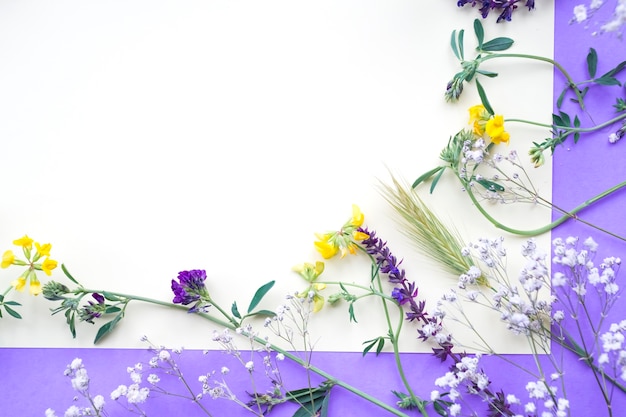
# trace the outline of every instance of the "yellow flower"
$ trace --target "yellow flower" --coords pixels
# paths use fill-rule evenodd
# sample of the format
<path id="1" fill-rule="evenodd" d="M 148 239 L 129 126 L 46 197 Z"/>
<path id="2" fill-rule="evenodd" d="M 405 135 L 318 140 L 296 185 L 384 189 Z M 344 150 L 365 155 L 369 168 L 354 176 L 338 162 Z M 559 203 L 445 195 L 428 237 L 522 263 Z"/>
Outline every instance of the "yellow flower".
<path id="1" fill-rule="evenodd" d="M 487 122 L 490 118 L 490 114 L 486 110 L 484 106 L 481 103 L 480 105 L 476 105 L 469 108 L 469 123 L 473 125 L 473 133 L 481 137 L 485 132 L 485 126 Z"/>
<path id="2" fill-rule="evenodd" d="M 323 234 L 325 235 L 316 234 L 318 241 L 314 242 L 314 245 L 317 251 L 321 254 L 324 259 L 329 259 L 336 255 L 338 251 L 338 247 L 334 244 L 330 242 L 331 237 L 332 239 L 332 234 Z"/>
<path id="3" fill-rule="evenodd" d="M 354 234 L 354 239 L 358 241 L 361 241 L 369 238 L 369 235 L 365 233 L 358 231 L 357 230 Z"/>
<path id="4" fill-rule="evenodd" d="M 44 273 L 49 276 L 51 275 L 51 271 L 57 267 L 58 262 L 49 258 L 46 258 L 42 263 L 41 268 Z"/>
<path id="5" fill-rule="evenodd" d="M 314 307 L 313 308 L 313 312 L 316 313 L 320 311 L 323 307 L 324 303 L 324 297 L 319 295 L 320 294 L 315 294 L 313 297 L 313 303 Z"/>
<path id="6" fill-rule="evenodd" d="M 10 250 L 6 250 L 8 251 L 5 251 L 2 257 L 1 268 L 6 268 L 13 264 L 14 259 L 15 261 L 15 256 L 13 252 Z"/>
<path id="7" fill-rule="evenodd" d="M 306 281 L 312 282 L 320 276 L 323 272 L 325 267 L 324 263 L 317 260 L 315 264 L 308 263 L 304 263 L 299 265 L 294 266 L 292 269 L 300 274 Z"/>
<path id="8" fill-rule="evenodd" d="M 15 280 L 10 284 L 18 291 L 23 291 L 24 288 L 26 283 L 26 277 L 24 276 L 22 276 Z"/>
<path id="9" fill-rule="evenodd" d="M 29 238 L 26 234 L 23 237 L 13 241 L 13 244 L 24 248 L 30 250 L 32 247 L 33 239 Z"/>
<path id="10" fill-rule="evenodd" d="M 353 203 L 352 208 L 352 220 L 351 225 L 356 228 L 361 227 L 364 221 L 364 215 L 361 211 L 359 207 Z"/>
<path id="11" fill-rule="evenodd" d="M 490 137 L 493 143 L 497 144 L 504 143 L 508 143 L 510 138 L 509 133 L 504 130 L 504 119 L 502 115 L 496 115 L 486 123 L 485 130 Z"/>
<path id="12" fill-rule="evenodd" d="M 35 296 L 39 295 L 42 291 L 41 283 L 38 280 L 31 278 L 30 282 L 29 291 L 31 295 Z"/>
<path id="13" fill-rule="evenodd" d="M 42 245 L 37 242 L 35 242 L 35 246 L 38 254 L 41 256 L 49 256 L 52 245 L 48 243 Z"/>

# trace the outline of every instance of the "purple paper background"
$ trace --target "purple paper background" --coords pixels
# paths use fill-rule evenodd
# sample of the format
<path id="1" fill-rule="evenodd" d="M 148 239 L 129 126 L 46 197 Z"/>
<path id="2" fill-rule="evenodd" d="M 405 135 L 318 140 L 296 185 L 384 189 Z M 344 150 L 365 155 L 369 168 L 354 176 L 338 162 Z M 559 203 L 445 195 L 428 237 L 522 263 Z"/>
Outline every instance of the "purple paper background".
<path id="1" fill-rule="evenodd" d="M 51 407 L 60 415 L 70 406 L 75 395 L 68 380 L 62 376 L 65 366 L 76 357 L 82 358 L 92 378 L 90 392 L 103 394 L 109 403 L 109 393 L 120 384 L 130 384 L 126 368 L 138 362 L 147 362 L 152 355 L 142 350 L 106 349 L 1 349 L 0 356 L 2 367 L 0 405 L 0 416 L 43 416 L 46 408 Z M 568 210 L 626 178 L 626 165 L 623 161 L 626 143 L 608 144 L 607 137 L 612 130 L 608 128 L 596 134 L 583 136 L 577 145 L 570 140 L 555 152 L 554 163 L 553 202 Z M 586 79 L 585 57 L 589 47 L 595 48 L 599 56 L 598 75 L 626 58 L 623 42 L 610 34 L 592 38 L 591 29 L 568 24 L 573 4 L 562 0 L 557 2 L 555 17 L 555 58 L 570 70 L 574 79 Z M 359 353 L 315 353 L 313 362 L 329 373 L 388 403 L 395 401 L 390 389 L 402 390 L 391 354 L 364 357 Z M 575 356 L 565 353 L 567 390 L 574 416 L 607 415 L 598 390 L 587 368 Z M 408 370 L 408 377 L 418 395 L 428 399 L 435 378 L 445 373 L 447 367 L 429 355 L 404 353 L 403 358 Z M 601 203 L 580 213 L 580 217 L 626 236 L 626 222 L 622 222 L 625 192 L 619 191 Z M 503 362 L 496 358 L 483 358 L 483 364 L 496 390 L 503 389 L 525 399 L 524 384 L 533 378 L 510 366 L 503 367 Z M 180 358 L 180 364 L 191 382 L 196 383 L 198 375 L 226 366 L 235 369 L 232 359 L 218 351 L 204 355 L 198 351 L 186 351 Z M 589 114 L 580 116 L 583 126 L 589 125 L 590 116 L 598 123 L 614 116 L 611 106 L 617 95 L 623 96 L 622 87 L 593 88 L 586 98 Z M 593 236 L 601 246 L 599 256 L 624 256 L 624 243 L 599 233 L 578 222 L 569 221 L 553 232 L 553 236 Z M 330 416 L 373 415 L 387 415 L 381 410 L 341 389 L 335 389 L 332 393 Z M 202 415 L 191 402 L 156 396 L 147 403 L 146 409 L 151 416 Z M 214 401 L 207 399 L 205 403 L 214 416 L 243 416 L 249 414 L 227 400 Z M 303 370 L 286 361 L 281 368 L 292 389 L 307 385 Z M 527 355 L 508 355 L 509 359 L 533 369 L 532 358 Z M 613 399 L 615 411 L 626 406 L 626 395 L 616 391 Z M 285 406 L 273 411 L 274 416 L 291 416 L 296 408 Z M 612 316 L 616 322 L 626 315 L 626 306 L 617 305 Z M 237 386 L 237 378 L 242 378 L 242 386 L 247 386 L 245 373 L 229 375 L 232 386 Z M 110 403 L 109 415 L 125 415 L 124 410 Z M 563 78 L 555 74 L 555 95 L 561 91 Z M 532 74 L 527 75 L 528 88 L 533 88 Z M 567 104 L 566 111 L 574 110 L 575 106 Z M 484 415 L 484 408 L 478 408 L 479 415 Z M 606 15 L 610 10 L 601 11 Z"/>

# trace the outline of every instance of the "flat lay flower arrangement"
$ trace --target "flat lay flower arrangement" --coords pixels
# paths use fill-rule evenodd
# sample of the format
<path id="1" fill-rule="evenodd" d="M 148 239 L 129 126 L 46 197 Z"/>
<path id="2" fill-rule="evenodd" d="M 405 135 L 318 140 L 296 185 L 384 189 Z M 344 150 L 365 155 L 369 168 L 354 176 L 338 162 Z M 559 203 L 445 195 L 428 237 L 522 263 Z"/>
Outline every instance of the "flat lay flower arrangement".
<path id="1" fill-rule="evenodd" d="M 203 362 L 203 355 L 143 337 L 146 348 L 133 362 L 107 364 L 125 370 L 126 378 L 103 392 L 92 363 L 78 356 L 59 365 L 58 382 L 72 388 L 65 409 L 43 409 L 37 415 L 73 417 L 77 416 L 158 415 L 163 402 L 178 402 L 185 415 L 225 416 L 233 410 L 251 415 L 330 416 L 335 399 L 348 397 L 368 404 L 371 415 L 421 416 L 584 416 L 618 416 L 626 400 L 626 310 L 620 307 L 623 286 L 619 273 L 626 229 L 607 220 L 602 211 L 619 200 L 626 182 L 610 174 L 585 190 L 584 198 L 571 203 L 571 192 L 545 196 L 528 171 L 544 168 L 545 161 L 583 154 L 591 149 L 619 153 L 626 130 L 626 54 L 606 56 L 600 47 L 586 46 L 574 69 L 562 63 L 557 50 L 552 58 L 517 50 L 514 38 L 490 36 L 481 20 L 495 17 L 500 24 L 515 25 L 518 12 L 539 13 L 537 1 L 458 1 L 459 8 L 475 7 L 481 15 L 463 28 L 450 28 L 450 52 L 458 62 L 458 68 L 450 68 L 450 83 L 441 86 L 441 99 L 454 106 L 467 91 L 476 91 L 479 101 L 464 109 L 467 124 L 451 131 L 437 166 L 416 169 L 416 177 L 406 181 L 393 175 L 379 181 L 377 193 L 393 210 L 397 224 L 416 249 L 449 275 L 449 288 L 436 302 L 427 302 L 419 286 L 424 277 L 408 275 L 402 261 L 413 254 L 394 252 L 394 243 L 381 236 L 358 204 L 341 208 L 339 221 L 316 233 L 312 245 L 319 258 L 293 261 L 293 289 L 278 306 L 269 304 L 277 281 L 259 282 L 249 299 L 219 299 L 214 295 L 219 284 L 207 269 L 183 269 L 168 282 L 153 283 L 171 289 L 170 300 L 155 299 L 102 284 L 95 288 L 81 284 L 85 280 L 55 256 L 52 244 L 33 235 L 16 236 L 3 252 L 1 267 L 14 276 L 0 298 L 2 320 L 21 320 L 23 305 L 12 297 L 16 290 L 34 295 L 28 302 L 48 302 L 53 319 L 66 322 L 68 338 L 77 337 L 86 325 L 96 326 L 95 344 L 122 330 L 120 324 L 133 318 L 128 305 L 143 304 L 170 309 L 176 320 L 199 318 L 197 325 L 210 335 L 214 344 L 206 349 L 223 351 L 220 361 Z M 345 321 L 335 326 L 366 326 L 359 309 L 376 310 L 385 324 L 362 342 L 362 360 L 367 378 L 375 381 L 377 372 L 394 373 L 397 386 L 384 387 L 387 397 L 374 396 L 357 379 L 344 377 L 339 369 L 328 370 L 323 353 L 316 351 L 316 341 L 324 335 L 313 334 L 311 324 L 331 309 L 343 309 Z M 499 112 L 497 103 L 490 100 L 490 89 L 504 88 L 508 82 L 505 61 L 523 60 L 554 67 L 554 113 L 549 124 Z M 442 218 L 429 205 L 428 196 L 446 191 L 437 186 L 448 179 L 458 184 L 457 191 L 470 201 L 476 215 L 494 226 L 482 236 L 463 236 L 453 219 Z M 530 355 L 503 355 L 488 342 L 472 310 L 488 310 L 511 337 L 525 342 Z M 539 227 L 527 228 L 523 219 L 512 225 L 493 214 L 493 206 L 522 205 L 551 212 L 553 221 Z M 360 281 L 327 279 L 325 272 L 355 257 L 369 261 Z M 602 43 L 602 36 L 617 36 L 624 18 L 624 3 L 620 0 L 590 39 Z M 568 30 L 595 18 L 594 11 L 613 7 L 609 1 L 574 7 Z M 424 344 L 433 354 L 415 356 L 401 352 L 400 337 L 409 334 L 415 344 Z M 507 129 L 515 124 L 531 127 L 535 135 L 531 141 L 516 137 Z M 551 247 L 542 247 L 534 238 L 551 232 Z M 509 245 L 508 236 L 524 236 L 521 248 Z M 513 272 L 507 266 L 511 258 L 521 261 L 522 268 Z M 607 165 L 620 164 L 619 157 L 606 155 Z M 588 392 L 583 400 L 594 404 L 582 405 L 580 391 Z M 586 165 L 570 175 L 584 175 Z M 516 80 L 532 85 L 532 73 L 527 80 Z"/>

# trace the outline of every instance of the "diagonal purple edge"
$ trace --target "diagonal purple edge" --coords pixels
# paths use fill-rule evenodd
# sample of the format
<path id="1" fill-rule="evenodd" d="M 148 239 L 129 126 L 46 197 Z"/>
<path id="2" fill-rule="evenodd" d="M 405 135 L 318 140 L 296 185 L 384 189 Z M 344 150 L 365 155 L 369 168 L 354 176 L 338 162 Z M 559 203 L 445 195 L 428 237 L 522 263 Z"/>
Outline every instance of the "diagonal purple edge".
<path id="1" fill-rule="evenodd" d="M 76 357 L 83 359 L 92 379 L 91 388 L 93 393 L 102 393 L 110 404 L 109 394 L 118 384 L 130 384 L 126 368 L 138 362 L 146 362 L 151 356 L 147 351 L 115 349 L 63 349 L 18 348 L 0 350 L 0 362 L 3 372 L 0 378 L 3 394 L 0 398 L 0 414 L 10 416 L 43 416 L 46 408 L 51 407 L 61 416 L 76 394 L 62 374 L 66 364 Z M 553 171 L 553 202 L 568 209 L 626 178 L 626 166 L 623 162 L 626 143 L 610 145 L 606 139 L 611 130 L 607 128 L 597 134 L 585 136 L 575 145 L 570 141 L 555 151 Z M 555 13 L 555 58 L 570 70 L 575 79 L 585 78 L 585 56 L 590 46 L 596 49 L 600 58 L 598 73 L 602 73 L 626 58 L 624 43 L 613 36 L 592 37 L 590 31 L 579 25 L 568 25 L 572 4 L 557 1 Z M 401 383 L 390 354 L 362 357 L 360 353 L 319 353 L 314 354 L 314 362 L 330 373 L 391 405 L 395 400 L 390 390 L 401 390 Z M 565 352 L 567 390 L 574 416 L 605 415 L 603 401 L 587 367 L 571 354 Z M 408 378 L 418 395 L 427 398 L 434 387 L 433 380 L 446 372 L 447 364 L 441 364 L 429 354 L 403 354 L 408 371 Z M 619 234 L 626 235 L 626 222 L 622 222 L 622 207 L 626 198 L 625 192 L 620 191 L 604 201 L 580 213 L 580 217 L 606 227 Z M 533 378 L 518 369 L 506 366 L 498 358 L 483 358 L 483 366 L 492 379 L 494 389 L 516 394 L 519 398 L 525 399 L 524 385 Z M 198 375 L 228 366 L 235 369 L 232 359 L 217 351 L 204 355 L 198 351 L 187 351 L 180 358 L 180 364 L 191 382 L 196 382 Z M 553 237 L 574 235 L 584 238 L 591 234 L 600 245 L 600 256 L 622 255 L 626 244 L 603 235 L 578 222 L 568 221 L 553 232 Z M 386 415 L 379 409 L 341 389 L 333 390 L 329 415 Z M 614 97 L 623 93 L 618 87 L 608 87 L 602 90 L 590 90 L 586 100 L 590 114 L 596 122 L 611 117 Z M 201 415 L 193 403 L 156 396 L 147 403 L 148 416 Z M 224 400 L 208 400 L 207 405 L 214 416 L 246 416 L 251 414 Z M 286 362 L 282 367 L 285 380 L 294 388 L 306 386 L 305 371 Z M 533 362 L 529 355 L 507 355 L 508 359 L 532 370 Z M 626 395 L 616 391 L 613 400 L 616 411 L 626 406 Z M 291 416 L 296 408 L 287 406 L 271 413 L 276 416 Z M 626 317 L 626 305 L 614 308 L 614 322 Z M 233 385 L 246 382 L 246 374 L 232 373 L 231 380 Z M 124 410 L 109 404 L 109 416 L 125 415 Z M 559 94 L 563 80 L 557 73 L 555 77 L 555 96 Z M 485 415 L 484 405 L 477 404 L 478 415 Z M 581 117 L 583 126 L 590 122 L 587 116 Z M 532 78 L 529 74 L 529 87 L 532 88 Z M 567 112 L 575 108 L 568 104 Z"/>

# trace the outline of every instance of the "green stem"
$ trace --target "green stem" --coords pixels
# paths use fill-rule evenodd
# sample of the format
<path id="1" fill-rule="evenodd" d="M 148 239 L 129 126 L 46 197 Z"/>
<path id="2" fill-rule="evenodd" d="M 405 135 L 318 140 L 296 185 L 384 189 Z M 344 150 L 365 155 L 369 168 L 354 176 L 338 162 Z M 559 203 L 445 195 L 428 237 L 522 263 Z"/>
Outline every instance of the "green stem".
<path id="1" fill-rule="evenodd" d="M 372 396 L 347 383 L 337 379 L 321 369 L 306 363 L 306 362 L 297 356 L 275 345 L 270 345 L 270 348 L 274 351 L 281 354 L 300 365 L 327 380 L 332 384 L 340 387 L 387 411 L 395 416 L 404 417 L 409 417 L 408 415 L 384 403 Z M 82 288 L 78 291 L 86 293 L 100 293 L 106 292 L 115 296 L 128 299 L 187 311 L 189 309 L 182 305 L 170 303 L 146 297 L 122 293 L 107 291 L 87 289 Z M 195 313 L 219 326 L 232 330 L 236 330 L 239 326 L 235 326 L 236 321 L 230 320 L 228 322 L 205 313 Z M 263 346 L 267 345 L 267 341 L 254 335 L 254 340 Z"/>
<path id="2" fill-rule="evenodd" d="M 585 109 L 582 95 L 580 91 L 576 86 L 576 84 L 565 68 L 556 61 L 550 58 L 527 54 L 517 54 L 515 53 L 499 54 L 490 53 L 476 60 L 482 62 L 492 59 L 499 58 L 521 58 L 541 61 L 551 64 L 558 69 L 567 81 L 567 87 L 573 90 L 577 98 L 577 100 L 582 110 Z"/>
<path id="3" fill-rule="evenodd" d="M 3 299 L 13 288 L 13 286 L 10 286 L 3 292 L 2 297 Z"/>
<path id="4" fill-rule="evenodd" d="M 536 229 L 528 230 L 521 230 L 512 228 L 504 225 L 495 219 L 485 210 L 477 199 L 468 183 L 457 173 L 457 178 L 465 185 L 465 189 L 473 203 L 485 218 L 495 226 L 495 227 L 513 234 L 525 236 L 534 236 L 542 234 L 555 228 L 569 219 L 577 219 L 577 213 L 593 204 L 626 186 L 626 180 L 608 189 L 592 198 L 587 200 L 558 219 L 545 226 Z M 587 224 L 596 229 L 620 240 L 626 241 L 626 237 L 621 236 L 600 227 L 587 223 Z"/>
<path id="5" fill-rule="evenodd" d="M 583 128 L 567 126 L 553 125 L 531 121 L 523 119 L 512 118 L 503 120 L 506 122 L 513 122 L 527 124 L 535 126 L 542 127 L 550 129 L 554 128 L 558 130 L 564 130 L 573 133 L 586 133 L 595 131 L 611 125 L 617 122 L 626 118 L 626 113 L 622 113 L 622 114 L 604 122 L 587 128 Z"/>

